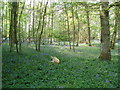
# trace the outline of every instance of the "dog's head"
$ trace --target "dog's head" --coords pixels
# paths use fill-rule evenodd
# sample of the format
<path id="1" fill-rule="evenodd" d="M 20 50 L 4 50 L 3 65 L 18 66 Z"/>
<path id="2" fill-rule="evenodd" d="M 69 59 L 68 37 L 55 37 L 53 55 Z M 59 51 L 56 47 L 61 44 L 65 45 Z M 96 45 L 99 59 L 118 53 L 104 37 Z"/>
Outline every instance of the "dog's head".
<path id="1" fill-rule="evenodd" d="M 53 56 L 50 57 L 53 58 Z"/>

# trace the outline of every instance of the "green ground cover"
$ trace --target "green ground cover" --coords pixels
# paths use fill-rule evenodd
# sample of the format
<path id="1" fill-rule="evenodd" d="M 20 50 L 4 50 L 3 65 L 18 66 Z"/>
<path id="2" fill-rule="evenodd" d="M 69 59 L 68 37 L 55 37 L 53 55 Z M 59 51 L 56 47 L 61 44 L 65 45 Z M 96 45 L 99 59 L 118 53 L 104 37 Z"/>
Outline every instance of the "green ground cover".
<path id="1" fill-rule="evenodd" d="M 68 46 L 53 46 L 55 45 L 49 46 L 50 45 L 41 46 L 41 52 L 36 52 L 33 47 L 32 45 L 28 47 L 23 47 L 22 52 L 18 54 L 17 55 L 16 51 L 10 53 L 8 45 L 3 45 L 2 48 L 2 64 L 3 62 L 2 69 L 2 87 L 5 88 L 116 88 L 118 85 L 118 57 L 117 50 L 112 50 L 112 61 L 107 61 L 99 60 L 98 57 L 100 53 L 100 49 L 99 46 L 94 46 L 90 47 L 86 46 L 83 45 L 75 48 L 77 52 L 73 52 L 71 49 L 70 51 Z M 61 63 L 59 64 L 55 64 L 48 62 L 51 60 L 50 56 L 55 56 L 60 59 Z"/>

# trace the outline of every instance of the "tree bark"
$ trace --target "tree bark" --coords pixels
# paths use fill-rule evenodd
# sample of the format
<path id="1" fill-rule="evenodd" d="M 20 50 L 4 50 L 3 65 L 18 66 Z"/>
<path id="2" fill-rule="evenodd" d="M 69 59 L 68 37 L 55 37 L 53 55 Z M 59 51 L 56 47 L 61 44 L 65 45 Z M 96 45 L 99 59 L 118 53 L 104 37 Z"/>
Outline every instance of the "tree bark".
<path id="1" fill-rule="evenodd" d="M 102 3 L 100 9 L 102 9 L 100 13 L 101 27 L 101 52 L 99 58 L 103 60 L 111 60 L 111 56 L 110 45 L 110 36 L 109 23 L 109 11 L 105 9 L 107 8 L 109 3 L 107 2 L 100 2 Z"/>
<path id="2" fill-rule="evenodd" d="M 2 13 L 2 35 L 3 37 L 4 27 L 4 14 Z M 4 5 L 2 3 L 2 12 L 4 11 Z M 2 38 L 2 37 L 1 36 L 1 38 Z M 1 42 L 2 44 L 2 41 Z"/>
<path id="3" fill-rule="evenodd" d="M 18 46 L 17 33 L 17 28 L 18 30 L 17 26 L 18 20 L 17 22 L 18 12 L 18 4 L 19 6 L 18 2 L 13 2 L 12 5 L 13 5 L 14 15 L 14 41 L 16 45 L 16 50 L 18 54 L 19 50 L 18 52 Z"/>
<path id="4" fill-rule="evenodd" d="M 41 28 L 41 32 L 39 36 L 38 49 L 39 52 L 40 50 L 41 40 L 44 29 L 44 25 L 45 21 L 44 23 L 46 13 L 48 2 L 48 0 L 45 6 L 43 17 L 42 27 Z"/>
<path id="5" fill-rule="evenodd" d="M 22 9 L 19 16 L 19 22 L 18 20 L 19 24 L 19 34 L 18 32 L 19 40 L 19 51 L 21 51 L 21 43 L 22 45 L 21 36 L 21 25 L 20 21 L 21 23 L 21 18 L 23 11 L 25 3 L 23 3 Z M 22 26 L 22 28 L 23 28 L 23 27 Z"/>
<path id="6" fill-rule="evenodd" d="M 18 47 L 17 33 L 17 28 L 18 30 L 17 25 L 18 21 L 17 23 L 18 13 L 18 4 L 19 6 L 18 2 L 12 2 L 11 5 L 11 13 L 10 17 L 11 15 L 10 22 L 10 29 L 9 33 L 10 47 L 10 53 L 12 51 L 14 43 L 16 45 L 16 49 L 17 53 L 19 52 Z"/>
<path id="7" fill-rule="evenodd" d="M 30 25 L 31 26 L 30 24 L 31 20 L 31 12 L 29 12 L 30 16 L 30 19 L 28 32 L 28 45 L 31 41 L 31 39 L 30 34 L 32 33 L 30 33 L 31 29 Z M 30 2 L 30 9 L 31 7 L 31 0 Z"/>
<path id="8" fill-rule="evenodd" d="M 119 11 L 119 7 L 116 6 L 115 9 L 115 21 L 114 30 L 112 35 L 111 44 L 111 49 L 114 49 L 115 47 L 115 43 L 117 34 L 118 28 L 118 23 Z"/>
<path id="9" fill-rule="evenodd" d="M 88 45 L 91 46 L 91 38 L 90 27 L 89 14 L 89 9 L 88 11 L 89 7 L 87 3 L 85 7 L 86 7 L 86 9 L 87 21 L 88 34 Z"/>
<path id="10" fill-rule="evenodd" d="M 75 44 L 74 46 L 75 40 L 75 27 L 74 16 L 73 5 L 72 6 L 71 10 L 72 8 L 72 16 L 73 28 L 73 50 L 75 53 L 75 47 L 74 49 Z"/>
<path id="11" fill-rule="evenodd" d="M 35 47 L 36 45 L 36 51 L 38 51 L 38 46 L 39 40 L 38 42 L 39 36 L 38 38 L 40 27 L 41 29 L 41 25 L 42 21 L 41 23 L 42 15 L 42 11 L 44 10 L 40 9 L 40 15 L 39 20 L 38 27 L 36 31 L 36 38 L 35 45 L 36 43 Z M 42 3 L 41 1 L 40 8 L 42 7 Z"/>
<path id="12" fill-rule="evenodd" d="M 70 33 L 69 22 L 69 18 L 66 5 L 64 2 L 65 12 L 67 17 L 67 21 L 68 31 L 67 29 L 68 33 L 68 39 L 70 48 L 71 50 L 71 44 L 70 37 Z"/>
<path id="13" fill-rule="evenodd" d="M 13 20 L 13 14 L 12 16 L 13 10 L 12 3 L 10 3 L 11 5 L 11 10 L 9 16 L 10 14 L 10 24 L 9 37 L 9 42 L 10 48 L 10 52 L 12 52 L 13 48 L 13 43 L 14 45 L 13 38 L 13 23 L 14 25 Z"/>
<path id="14" fill-rule="evenodd" d="M 33 40 L 35 44 L 35 26 L 34 28 L 35 24 L 35 22 L 34 24 L 35 20 L 34 17 L 35 19 L 34 15 L 35 17 L 34 6 L 34 0 L 33 1 L 33 18 L 32 22 L 33 26 L 32 25 L 33 30 L 32 28 L 33 32 Z"/>
<path id="15" fill-rule="evenodd" d="M 49 32 L 48 37 L 49 35 L 48 40 L 49 45 L 50 43 L 50 38 L 51 34 L 50 30 L 51 32 L 50 27 L 51 27 L 50 23 L 51 21 L 50 16 L 49 14 L 48 20 L 49 18 L 48 24 L 49 28 Z"/>
<path id="16" fill-rule="evenodd" d="M 118 15 L 118 28 L 117 26 L 118 30 L 118 40 L 120 40 L 120 12 Z M 120 7 L 118 7 L 119 13 L 120 11 Z M 120 43 L 120 42 L 119 41 L 119 43 Z"/>
<path id="17" fill-rule="evenodd" d="M 52 36 L 53 33 L 53 28 L 54 30 L 53 25 L 53 13 L 54 13 L 52 8 L 52 18 L 51 22 L 52 28 L 51 37 L 50 44 L 52 44 L 53 40 L 52 41 L 53 35 Z"/>
<path id="18" fill-rule="evenodd" d="M 8 27 L 7 26 L 8 25 L 7 22 L 8 17 L 7 19 L 8 13 L 8 6 L 6 6 L 6 26 L 6 30 L 4 30 L 5 34 L 4 32 L 4 37 L 7 38 L 7 29 Z"/>
<path id="19" fill-rule="evenodd" d="M 78 31 L 77 36 L 77 41 L 76 46 L 79 46 L 79 42 L 80 34 L 79 28 L 80 30 L 80 23 L 78 13 L 78 9 L 76 4 L 76 17 L 77 21 L 78 25 L 77 23 L 78 27 Z"/>

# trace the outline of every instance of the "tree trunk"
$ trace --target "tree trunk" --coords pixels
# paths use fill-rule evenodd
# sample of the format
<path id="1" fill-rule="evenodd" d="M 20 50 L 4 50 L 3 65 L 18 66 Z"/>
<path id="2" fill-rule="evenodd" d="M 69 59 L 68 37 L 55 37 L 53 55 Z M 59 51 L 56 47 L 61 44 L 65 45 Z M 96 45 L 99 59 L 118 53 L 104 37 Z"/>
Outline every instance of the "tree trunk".
<path id="1" fill-rule="evenodd" d="M 53 35 L 53 8 L 52 11 L 52 18 L 51 22 L 52 28 L 51 37 L 50 44 L 52 44 L 53 40 L 52 41 Z"/>
<path id="2" fill-rule="evenodd" d="M 23 11 L 25 3 L 23 3 L 22 9 L 20 14 L 19 17 L 19 34 L 18 32 L 19 40 L 19 51 L 21 51 L 21 43 L 22 45 L 21 36 L 21 25 L 20 21 L 21 23 L 21 18 Z M 23 27 L 22 26 L 22 28 L 23 28 Z"/>
<path id="3" fill-rule="evenodd" d="M 2 13 L 2 34 L 3 36 L 4 28 L 4 14 Z M 4 11 L 4 5 L 2 3 L 2 12 Z M 2 37 L 1 36 L 1 38 L 2 38 Z M 2 44 L 2 41 L 1 42 Z"/>
<path id="4" fill-rule="evenodd" d="M 35 25 L 34 20 L 35 22 L 34 17 L 35 19 L 34 15 L 35 17 L 34 13 L 35 15 L 34 6 L 34 0 L 33 1 L 33 13 L 32 11 L 33 15 L 33 20 L 32 21 L 33 27 L 32 25 L 33 30 L 32 28 L 33 32 L 33 40 L 35 44 L 35 34 L 34 36 L 35 32 L 35 28 L 34 25 L 35 27 L 34 23 Z"/>
<path id="5" fill-rule="evenodd" d="M 50 30 L 51 32 L 50 27 L 51 27 L 50 22 L 51 18 L 50 20 L 50 14 L 49 16 L 48 20 L 49 19 L 48 23 L 49 27 L 49 33 L 48 37 L 49 35 L 48 40 L 49 45 L 50 43 L 50 37 L 51 35 Z"/>
<path id="6" fill-rule="evenodd" d="M 73 51 L 75 52 L 74 44 L 75 42 L 75 27 L 74 18 L 73 5 L 72 6 L 72 15 L 73 27 Z"/>
<path id="7" fill-rule="evenodd" d="M 112 35 L 111 46 L 110 45 L 111 49 L 114 49 L 115 48 L 116 35 L 117 35 L 117 31 L 115 29 Z M 115 24 L 116 25 L 116 24 Z M 116 27 L 116 26 L 115 27 Z"/>
<path id="8" fill-rule="evenodd" d="M 68 31 L 67 29 L 68 33 L 68 39 L 70 48 L 71 50 L 71 45 L 70 36 L 70 32 L 69 23 L 69 19 L 67 9 L 66 4 L 64 4 L 66 16 L 67 16 L 67 21 Z"/>
<path id="9" fill-rule="evenodd" d="M 118 30 L 118 40 L 120 40 L 120 12 L 118 15 L 118 28 L 117 26 Z M 118 7 L 119 13 L 120 11 L 120 7 Z M 119 41 L 119 43 L 120 43 L 120 42 Z"/>
<path id="10" fill-rule="evenodd" d="M 42 27 L 41 28 L 41 32 L 39 36 L 38 49 L 39 52 L 40 50 L 41 40 L 44 29 L 44 25 L 45 21 L 44 23 L 46 13 L 48 1 L 47 2 L 45 6 L 43 17 Z"/>
<path id="11" fill-rule="evenodd" d="M 89 7 L 86 3 L 86 7 L 85 5 L 86 9 L 87 18 L 87 22 L 88 34 L 88 45 L 91 46 L 91 39 L 89 38 L 91 38 L 90 34 L 91 35 L 90 31 L 90 27 L 89 14 L 89 9 L 88 11 Z"/>
<path id="12" fill-rule="evenodd" d="M 116 6 L 115 9 L 115 21 L 114 30 L 112 35 L 111 44 L 111 49 L 114 49 L 115 48 L 115 44 L 117 32 L 119 30 L 118 27 L 118 23 L 119 11 L 119 7 Z"/>
<path id="13" fill-rule="evenodd" d="M 8 17 L 7 19 L 8 12 L 8 8 L 6 6 L 6 29 L 4 30 L 5 34 L 4 32 L 4 37 L 7 38 L 7 24 L 8 26 L 7 21 Z"/>
<path id="14" fill-rule="evenodd" d="M 18 54 L 18 44 L 17 35 L 17 31 L 18 27 L 17 29 L 17 23 L 18 11 L 18 4 L 19 6 L 18 2 L 13 2 L 12 5 L 13 5 L 14 15 L 14 39 L 16 46 L 16 50 Z"/>
<path id="15" fill-rule="evenodd" d="M 12 52 L 13 48 L 13 43 L 14 45 L 13 38 L 13 23 L 14 25 L 13 20 L 13 14 L 12 16 L 13 11 L 12 2 L 11 5 L 11 10 L 9 16 L 10 14 L 10 24 L 9 37 L 9 42 L 10 48 L 10 52 Z"/>
<path id="16" fill-rule="evenodd" d="M 78 27 L 78 31 L 77 36 L 77 41 L 76 46 L 79 46 L 79 42 L 80 34 L 79 28 L 80 30 L 80 24 L 79 20 L 78 11 L 77 4 L 76 7 L 76 17 L 77 21 L 78 25 L 77 23 Z"/>
<path id="17" fill-rule="evenodd" d="M 107 2 L 101 2 L 102 4 L 101 3 L 101 8 L 99 9 L 102 9 L 100 13 L 101 27 L 101 52 L 99 58 L 103 60 L 111 60 L 111 56 L 110 45 L 110 36 L 109 23 L 109 12 L 110 11 L 106 10 L 108 6 L 109 3 Z"/>
<path id="18" fill-rule="evenodd" d="M 36 43 L 35 47 L 36 45 L 36 51 L 38 51 L 39 42 L 38 38 L 39 40 L 38 34 L 39 36 L 39 31 L 41 27 L 41 25 L 42 13 L 42 11 L 44 10 L 40 9 L 40 15 L 39 20 L 38 27 L 36 31 L 37 31 L 36 34 L 36 38 L 35 45 Z M 42 7 L 42 3 L 41 1 L 40 8 Z"/>
<path id="19" fill-rule="evenodd" d="M 31 29 L 30 25 L 31 27 L 30 21 L 31 23 L 31 11 L 29 12 L 30 16 L 30 19 L 28 32 L 28 45 L 31 41 L 30 33 L 31 35 L 30 31 Z M 30 2 L 30 9 L 31 7 L 31 0 Z"/>

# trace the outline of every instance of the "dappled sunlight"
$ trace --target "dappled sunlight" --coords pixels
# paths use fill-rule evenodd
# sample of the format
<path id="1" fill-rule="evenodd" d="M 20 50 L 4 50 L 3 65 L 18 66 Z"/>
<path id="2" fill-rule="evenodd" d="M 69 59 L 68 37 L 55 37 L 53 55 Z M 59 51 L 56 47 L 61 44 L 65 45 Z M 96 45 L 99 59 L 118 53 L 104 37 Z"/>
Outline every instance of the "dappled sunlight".
<path id="1" fill-rule="evenodd" d="M 118 46 L 120 40 L 119 39 L 117 31 L 119 30 L 120 23 L 118 23 L 119 15 L 119 7 L 120 3 L 114 2 L 102 2 L 103 0 L 99 2 L 92 2 L 88 0 L 84 2 L 84 0 L 81 2 L 76 2 L 76 0 L 72 2 L 62 0 L 60 3 L 58 0 L 30 0 L 23 2 L 12 2 L 9 0 L 4 0 L 0 2 L 1 16 L 1 25 L 0 29 L 1 33 L 0 46 L 3 45 L 0 48 L 0 52 L 2 61 L 0 61 L 0 69 L 2 72 L 2 85 L 2 89 L 7 88 L 58 88 L 64 89 L 65 88 L 119 88 L 118 76 L 118 57 L 119 59 L 118 51 L 119 47 Z"/>

